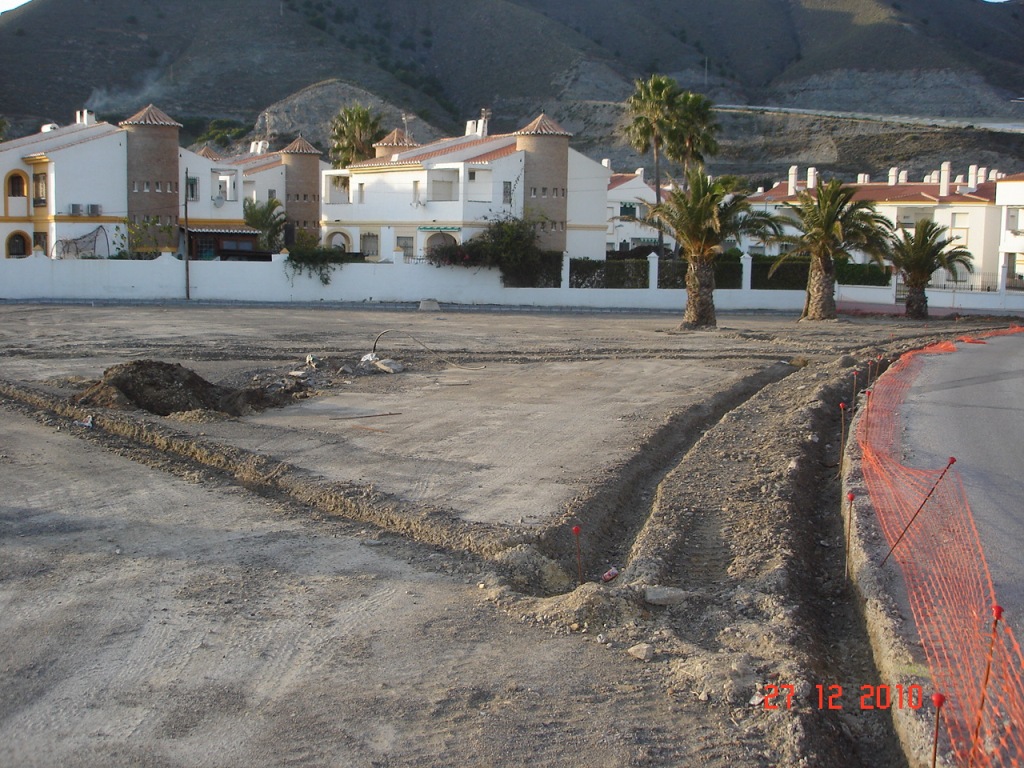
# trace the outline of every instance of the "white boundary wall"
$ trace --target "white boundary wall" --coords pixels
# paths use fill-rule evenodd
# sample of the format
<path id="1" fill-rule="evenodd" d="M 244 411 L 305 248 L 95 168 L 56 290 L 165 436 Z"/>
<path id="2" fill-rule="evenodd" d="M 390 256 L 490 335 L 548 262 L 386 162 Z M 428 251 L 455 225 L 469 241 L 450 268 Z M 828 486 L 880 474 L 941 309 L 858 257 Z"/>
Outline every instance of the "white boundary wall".
<path id="1" fill-rule="evenodd" d="M 498 270 L 437 267 L 424 263 L 356 263 L 333 269 L 331 282 L 325 286 L 317 278 L 302 274 L 292 276 L 285 268 L 285 255 L 275 256 L 273 262 L 215 262 L 195 261 L 188 263 L 189 291 L 185 286 L 186 264 L 169 252 L 152 261 L 98 260 L 52 260 L 38 253 L 24 259 L 0 259 L 0 300 L 87 300 L 133 301 L 190 300 L 213 302 L 334 303 L 418 303 L 427 299 L 454 305 L 559 308 L 682 311 L 686 301 L 685 289 L 592 289 L 566 288 L 528 289 L 503 287 Z M 929 306 L 933 311 L 980 312 L 999 314 L 1024 314 L 1024 292 L 999 292 L 928 291 Z M 801 311 L 804 300 L 804 291 L 754 289 L 716 289 L 715 302 L 717 310 Z M 841 308 L 900 314 L 904 308 L 896 304 L 895 287 L 838 286 L 835 295 Z M 652 258 L 650 283 L 656 285 L 657 261 Z M 563 265 L 563 285 L 568 285 L 568 258 Z M 749 286 L 749 264 L 746 259 L 744 285 Z"/>

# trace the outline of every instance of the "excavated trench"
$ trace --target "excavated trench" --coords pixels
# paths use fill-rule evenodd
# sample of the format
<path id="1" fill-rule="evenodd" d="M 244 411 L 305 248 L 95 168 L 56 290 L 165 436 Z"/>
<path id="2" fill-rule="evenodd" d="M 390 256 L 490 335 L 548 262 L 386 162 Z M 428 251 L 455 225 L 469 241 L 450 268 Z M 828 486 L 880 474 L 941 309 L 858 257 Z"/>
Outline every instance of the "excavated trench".
<path id="1" fill-rule="evenodd" d="M 837 570 L 838 548 L 820 546 L 837 538 L 841 517 L 833 466 L 838 460 L 837 405 L 845 393 L 849 368 L 837 365 L 822 373 L 779 362 L 666 421 L 631 458 L 609 470 L 608 479 L 568 505 L 562 516 L 537 530 L 467 522 L 446 510 L 413 504 L 363 485 L 323 481 L 300 467 L 175 430 L 162 422 L 111 409 L 86 408 L 64 398 L 12 382 L 0 381 L 0 395 L 39 418 L 68 424 L 93 415 L 86 436 L 136 459 L 179 474 L 206 472 L 262 494 L 288 498 L 319 516 L 338 516 L 397 534 L 413 541 L 492 563 L 522 595 L 558 601 L 576 592 L 578 559 L 573 526 L 580 525 L 585 581 L 593 582 L 613 564 L 623 572 L 608 593 L 633 602 L 643 599 L 630 586 L 670 584 L 692 593 L 685 609 L 656 609 L 679 638 L 687 638 L 692 656 L 719 660 L 736 651 L 722 635 L 722 623 L 786 624 L 781 650 L 770 644 L 754 670 L 780 665 L 806 681 L 848 680 L 862 684 L 877 679 L 862 621 Z M 860 731 L 833 714 L 805 710 L 778 717 L 774 727 L 787 734 L 799 723 L 800 753 L 828 761 L 860 753 L 868 742 L 894 766 L 902 760 L 889 724 Z M 797 402 L 781 395 L 783 387 L 807 389 Z M 777 735 L 778 744 L 793 742 L 792 735 Z M 866 757 L 848 764 L 872 764 Z"/>

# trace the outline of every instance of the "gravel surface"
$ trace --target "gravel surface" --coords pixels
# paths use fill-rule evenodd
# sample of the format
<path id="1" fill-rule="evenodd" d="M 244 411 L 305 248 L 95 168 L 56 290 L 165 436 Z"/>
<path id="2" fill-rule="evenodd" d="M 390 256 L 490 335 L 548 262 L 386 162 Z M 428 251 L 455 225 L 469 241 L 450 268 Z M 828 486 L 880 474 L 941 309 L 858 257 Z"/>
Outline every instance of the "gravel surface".
<path id="1" fill-rule="evenodd" d="M 99 306 L 1 304 L 0 309 L 0 603 L 1 683 L 0 736 L 12 764 L 28 766 L 438 765 L 899 765 L 903 759 L 886 712 L 819 711 L 814 686 L 878 681 L 858 607 L 843 577 L 843 539 L 839 500 L 840 402 L 901 352 L 936 339 L 1007 324 L 978 318 L 920 323 L 864 316 L 811 325 L 783 315 L 722 315 L 718 330 L 680 333 L 670 315 L 438 313 L 234 306 Z M 231 408 L 165 391 L 186 408 L 163 416 L 110 394 L 105 370 L 142 361 L 130 370 L 162 371 L 164 388 L 195 386 L 230 398 Z M 399 362 L 403 371 L 389 375 L 360 362 L 376 342 L 376 355 Z"/>

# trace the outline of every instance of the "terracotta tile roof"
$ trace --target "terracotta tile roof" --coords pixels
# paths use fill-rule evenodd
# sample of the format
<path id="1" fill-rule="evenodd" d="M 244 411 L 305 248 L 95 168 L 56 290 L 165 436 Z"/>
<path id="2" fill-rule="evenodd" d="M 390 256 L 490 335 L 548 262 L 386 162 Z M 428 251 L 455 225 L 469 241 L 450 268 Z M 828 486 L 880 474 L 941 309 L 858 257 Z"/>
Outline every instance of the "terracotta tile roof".
<path id="1" fill-rule="evenodd" d="M 39 157 L 71 147 L 81 145 L 102 137 L 117 133 L 118 129 L 106 123 L 100 123 L 90 126 L 67 126 L 73 128 L 81 129 L 58 135 L 56 131 L 22 138 L 35 138 L 41 135 L 52 141 L 55 137 L 67 139 L 60 144 L 53 144 L 38 152 L 29 153 L 21 157 L 25 160 L 34 157 Z M 17 143 L 20 141 L 16 139 L 0 143 L 0 151 L 15 149 L 19 147 L 30 147 L 34 142 Z"/>
<path id="2" fill-rule="evenodd" d="M 311 154 L 320 155 L 322 153 L 301 136 L 300 136 L 280 151 L 283 154 Z"/>
<path id="3" fill-rule="evenodd" d="M 515 154 L 518 151 L 515 145 L 510 143 L 506 146 L 493 150 L 471 158 L 468 158 L 466 162 L 488 162 Z"/>
<path id="4" fill-rule="evenodd" d="M 374 147 L 402 147 L 413 148 L 421 146 L 407 135 L 403 129 L 395 129 L 390 133 L 379 141 L 373 144 Z"/>
<path id="5" fill-rule="evenodd" d="M 517 136 L 524 135 L 553 135 L 570 137 L 573 135 L 564 129 L 555 121 L 543 113 L 528 125 L 520 129 L 512 134 Z"/>
<path id="6" fill-rule="evenodd" d="M 503 151 L 511 144 L 514 152 L 514 137 L 506 134 L 472 139 L 468 140 L 464 137 L 442 139 L 427 145 L 420 146 L 388 156 L 370 159 L 351 164 L 349 168 L 362 168 L 395 167 L 420 164 L 424 161 L 442 157 L 448 154 L 461 153 L 478 146 L 482 151 L 474 159 L 478 161 L 488 153 Z"/>
<path id="7" fill-rule="evenodd" d="M 131 125 L 164 126 L 182 128 L 182 124 L 175 121 L 154 105 L 150 104 L 141 111 L 121 122 L 120 126 Z"/>
<path id="8" fill-rule="evenodd" d="M 880 204 L 930 204 L 963 202 L 961 203 L 995 202 L 995 182 L 983 182 L 974 189 L 969 191 L 964 185 L 950 184 L 950 195 L 940 196 L 940 187 L 939 183 L 923 182 L 910 182 L 891 185 L 884 182 L 846 185 L 857 188 L 853 198 L 857 201 L 868 201 Z M 772 203 L 797 202 L 798 194 L 789 194 L 787 182 L 783 182 L 762 193 L 753 195 L 749 198 L 752 203 Z M 806 191 L 802 186 L 799 191 Z"/>
<path id="9" fill-rule="evenodd" d="M 608 188 L 610 190 L 618 187 L 637 179 L 637 174 L 613 173 L 609 181 Z M 647 186 L 653 189 L 653 185 L 645 181 L 643 181 Z"/>
<path id="10" fill-rule="evenodd" d="M 254 173 L 267 170 L 271 168 L 278 167 L 283 164 L 280 156 L 264 155 L 266 156 L 260 156 L 256 159 L 266 159 L 267 161 L 260 164 L 247 165 L 247 166 L 243 168 L 243 173 L 246 174 Z"/>
<path id="11" fill-rule="evenodd" d="M 208 144 L 206 144 L 195 154 L 197 154 L 203 157 L 214 161 L 218 161 L 223 158 L 213 150 L 212 150 Z"/>

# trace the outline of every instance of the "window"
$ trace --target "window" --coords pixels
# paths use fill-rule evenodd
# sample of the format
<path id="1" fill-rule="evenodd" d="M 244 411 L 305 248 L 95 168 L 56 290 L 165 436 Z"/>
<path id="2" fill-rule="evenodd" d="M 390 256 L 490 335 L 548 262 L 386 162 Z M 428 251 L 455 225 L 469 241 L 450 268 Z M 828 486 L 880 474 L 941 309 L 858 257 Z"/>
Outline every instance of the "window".
<path id="1" fill-rule="evenodd" d="M 502 202 L 505 204 L 512 204 L 512 182 L 506 180 L 503 184 L 503 193 Z"/>
<path id="2" fill-rule="evenodd" d="M 412 199 L 413 206 L 420 203 L 420 198 L 419 194 L 420 184 L 419 180 L 413 180 Z"/>
<path id="3" fill-rule="evenodd" d="M 26 197 L 25 183 L 24 178 L 19 175 L 14 175 L 10 177 L 8 184 L 8 195 L 11 197 Z"/>
<path id="4" fill-rule="evenodd" d="M 39 247 L 45 255 L 48 251 L 48 233 L 44 232 L 35 232 L 33 235 L 33 248 Z"/>
<path id="5" fill-rule="evenodd" d="M 139 190 L 138 181 L 133 181 L 132 184 L 132 192 L 136 194 Z"/>
<path id="6" fill-rule="evenodd" d="M 413 258 L 414 238 L 407 236 L 400 236 L 396 238 L 397 248 L 401 249 L 405 261 L 411 261 Z"/>
<path id="7" fill-rule="evenodd" d="M 174 191 L 173 182 L 169 179 L 166 184 L 166 192 L 169 193 L 173 193 Z"/>
<path id="8" fill-rule="evenodd" d="M 308 194 L 303 194 L 303 200 L 304 202 L 308 202 L 309 198 L 308 199 Z"/>
<path id="9" fill-rule="evenodd" d="M 143 191 L 147 193 L 150 192 L 150 183 L 148 180 L 143 182 Z"/>
<path id="10" fill-rule="evenodd" d="M 28 255 L 28 247 L 26 238 L 22 234 L 15 233 L 8 238 L 7 243 L 7 257 L 22 257 Z"/>
<path id="11" fill-rule="evenodd" d="M 47 202 L 47 173 L 38 173 L 33 175 L 33 207 L 40 207 L 46 206 Z"/>
<path id="12" fill-rule="evenodd" d="M 957 240 L 957 244 L 967 248 L 969 228 L 969 214 L 965 213 L 952 213 L 951 218 L 950 237 Z"/>
<path id="13" fill-rule="evenodd" d="M 268 189 L 267 198 L 268 202 L 271 200 L 277 199 L 276 190 L 277 189 Z"/>
<path id="14" fill-rule="evenodd" d="M 543 198 L 547 198 L 548 196 L 548 188 L 546 187 L 542 187 L 541 193 L 541 197 Z"/>
<path id="15" fill-rule="evenodd" d="M 472 170 L 468 172 L 468 180 L 471 181 L 475 181 L 476 179 L 476 171 Z"/>
<path id="16" fill-rule="evenodd" d="M 537 188 L 535 187 L 531 187 L 531 198 L 536 198 L 537 196 Z"/>
<path id="17" fill-rule="evenodd" d="M 360 249 L 364 256 L 377 256 L 379 252 L 379 238 L 377 234 L 366 233 L 361 235 L 360 242 Z"/>
<path id="18" fill-rule="evenodd" d="M 155 191 L 158 193 L 162 192 L 162 184 L 160 181 L 156 181 L 155 184 Z"/>
<path id="19" fill-rule="evenodd" d="M 199 201 L 199 181 L 197 177 L 188 177 L 186 181 L 187 195 L 187 200 L 192 202 Z"/>
<path id="20" fill-rule="evenodd" d="M 629 217 L 636 218 L 636 203 L 622 203 L 620 206 L 619 217 Z"/>
<path id="21" fill-rule="evenodd" d="M 365 184 L 363 183 L 358 184 L 357 197 L 357 203 L 365 203 Z"/>

